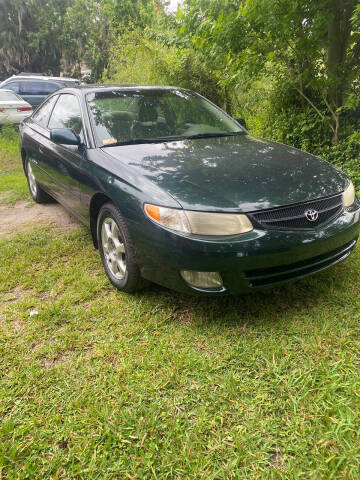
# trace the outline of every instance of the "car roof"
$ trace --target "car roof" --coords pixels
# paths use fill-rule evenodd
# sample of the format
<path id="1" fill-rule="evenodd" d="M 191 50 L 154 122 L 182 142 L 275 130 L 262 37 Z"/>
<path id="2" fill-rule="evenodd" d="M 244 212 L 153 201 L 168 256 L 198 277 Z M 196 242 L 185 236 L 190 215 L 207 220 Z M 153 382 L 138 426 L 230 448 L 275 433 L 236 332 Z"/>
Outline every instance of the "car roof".
<path id="1" fill-rule="evenodd" d="M 28 80 L 26 79 L 33 80 L 51 80 L 55 81 L 72 82 L 79 82 L 79 80 L 73 78 L 63 77 L 48 76 L 32 75 L 14 75 L 3 81 L 6 82 L 15 79 L 24 80 Z"/>

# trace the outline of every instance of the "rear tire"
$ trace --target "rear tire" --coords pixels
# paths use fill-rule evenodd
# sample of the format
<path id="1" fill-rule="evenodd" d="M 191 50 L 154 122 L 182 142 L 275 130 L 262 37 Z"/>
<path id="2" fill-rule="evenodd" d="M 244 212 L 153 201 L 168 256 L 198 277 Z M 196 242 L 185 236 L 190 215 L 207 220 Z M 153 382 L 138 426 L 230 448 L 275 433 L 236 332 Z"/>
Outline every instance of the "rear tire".
<path id="1" fill-rule="evenodd" d="M 105 271 L 111 283 L 119 290 L 128 293 L 132 293 L 137 291 L 144 287 L 147 283 L 141 277 L 139 268 L 136 262 L 134 246 L 129 234 L 126 223 L 117 207 L 111 203 L 106 203 L 100 210 L 97 222 L 97 237 L 100 255 Z"/>
<path id="2" fill-rule="evenodd" d="M 53 200 L 40 186 L 36 180 L 35 176 L 33 172 L 30 160 L 27 158 L 25 161 L 25 170 L 29 188 L 30 193 L 34 201 L 38 203 L 48 203 Z"/>

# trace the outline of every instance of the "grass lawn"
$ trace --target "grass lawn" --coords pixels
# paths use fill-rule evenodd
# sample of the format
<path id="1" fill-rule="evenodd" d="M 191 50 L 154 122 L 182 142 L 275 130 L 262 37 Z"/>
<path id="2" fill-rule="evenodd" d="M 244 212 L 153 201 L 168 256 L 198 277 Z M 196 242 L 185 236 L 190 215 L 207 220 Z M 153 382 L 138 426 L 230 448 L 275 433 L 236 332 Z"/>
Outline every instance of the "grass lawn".
<path id="1" fill-rule="evenodd" d="M 34 229 L 0 241 L 0 417 L 0 478 L 5 479 L 284 479 L 360 479 L 360 472 L 360 260 L 359 249 L 345 262 L 325 272 L 288 286 L 252 295 L 213 299 L 184 296 L 155 286 L 133 296 L 119 293 L 108 283 L 86 227 L 68 231 L 34 224 Z M 25 182 L 20 169 L 15 143 L 0 141 L 0 157 L 7 169 L 0 176 L 0 190 L 14 190 L 8 194 L 11 200 L 23 198 Z M 38 315 L 30 316 L 30 310 L 38 310 Z"/>
<path id="2" fill-rule="evenodd" d="M 19 200 L 24 200 L 29 198 L 28 192 L 21 161 L 17 136 L 17 131 L 11 127 L 4 127 L 2 132 L 0 132 L 0 204 L 13 204 Z"/>

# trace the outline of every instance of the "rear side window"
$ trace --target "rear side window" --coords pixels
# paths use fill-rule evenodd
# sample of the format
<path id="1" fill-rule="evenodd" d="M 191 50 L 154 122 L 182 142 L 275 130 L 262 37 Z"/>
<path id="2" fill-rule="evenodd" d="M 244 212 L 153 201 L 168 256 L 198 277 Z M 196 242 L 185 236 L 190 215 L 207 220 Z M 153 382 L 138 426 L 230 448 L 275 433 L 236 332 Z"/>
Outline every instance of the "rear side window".
<path id="1" fill-rule="evenodd" d="M 22 81 L 21 84 L 21 94 L 26 95 L 43 95 L 42 91 L 43 91 L 41 82 L 31 81 Z"/>
<path id="2" fill-rule="evenodd" d="M 38 109 L 36 111 L 33 115 L 32 119 L 38 124 L 43 127 L 46 128 L 48 123 L 49 117 L 53 107 L 56 102 L 58 95 L 52 97 L 48 100 Z"/>
<path id="3" fill-rule="evenodd" d="M 69 94 L 62 94 L 56 104 L 51 116 L 49 123 L 49 129 L 56 128 L 72 128 L 76 134 L 80 135 L 82 130 L 82 118 L 80 106 L 79 102 L 76 96 Z"/>
<path id="4" fill-rule="evenodd" d="M 46 95 L 53 93 L 59 89 L 63 87 L 53 82 L 43 82 L 43 90 Z"/>
<path id="5" fill-rule="evenodd" d="M 54 82 L 40 81 L 22 81 L 21 86 L 20 93 L 23 95 L 48 95 L 55 92 L 61 87 Z"/>
<path id="6" fill-rule="evenodd" d="M 5 88 L 14 91 L 15 93 L 19 93 L 20 88 L 20 84 L 17 80 L 16 82 L 11 82 L 5 85 Z"/>

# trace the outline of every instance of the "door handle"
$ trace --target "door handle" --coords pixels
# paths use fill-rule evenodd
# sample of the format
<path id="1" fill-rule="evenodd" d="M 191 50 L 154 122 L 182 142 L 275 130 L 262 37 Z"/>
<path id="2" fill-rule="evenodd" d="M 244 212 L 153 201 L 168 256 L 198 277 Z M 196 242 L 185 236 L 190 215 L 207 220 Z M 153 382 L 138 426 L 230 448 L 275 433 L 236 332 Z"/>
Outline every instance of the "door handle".
<path id="1" fill-rule="evenodd" d="M 39 147 L 39 152 L 40 154 L 44 154 L 44 150 L 43 149 Z"/>

